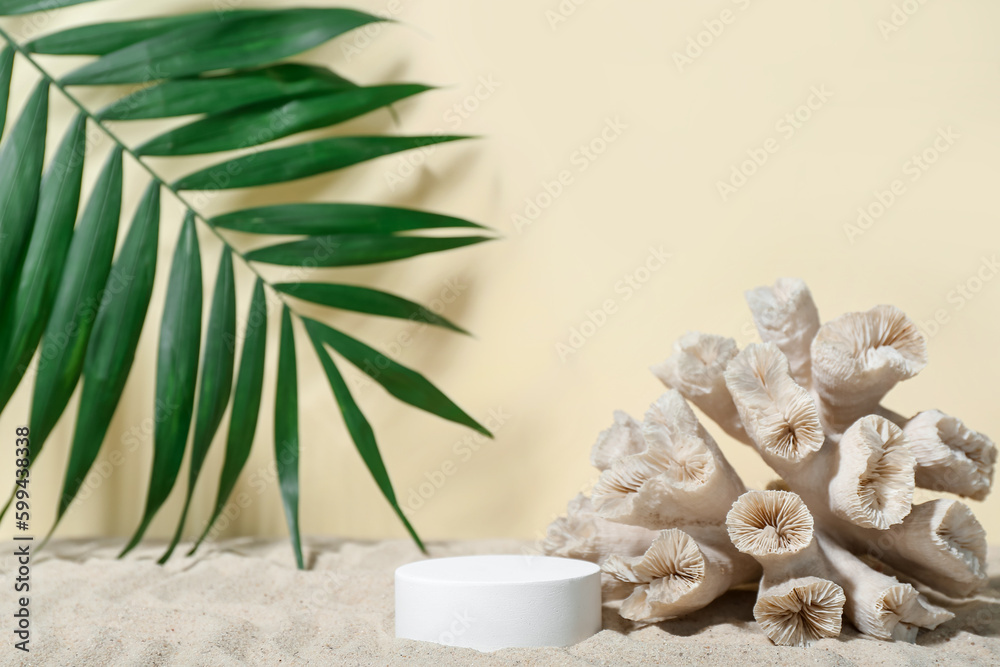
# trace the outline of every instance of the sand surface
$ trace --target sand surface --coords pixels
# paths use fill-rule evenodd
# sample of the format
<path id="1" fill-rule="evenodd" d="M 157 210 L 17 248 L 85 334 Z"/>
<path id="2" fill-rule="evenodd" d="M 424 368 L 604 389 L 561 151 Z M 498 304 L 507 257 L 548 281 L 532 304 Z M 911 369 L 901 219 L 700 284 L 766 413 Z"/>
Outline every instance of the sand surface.
<path id="1" fill-rule="evenodd" d="M 508 649 L 490 654 L 393 638 L 393 571 L 399 565 L 422 557 L 408 541 L 365 543 L 328 539 L 308 540 L 309 571 L 296 571 L 287 542 L 242 539 L 210 545 L 194 558 L 175 557 L 165 568 L 154 564 L 163 546 L 142 546 L 124 561 L 113 560 L 122 542 L 113 540 L 54 542 L 32 566 L 32 649 L 28 657 L 12 648 L 9 619 L 13 609 L 10 557 L 1 558 L 5 593 L 0 598 L 3 631 L 0 665 L 435 665 L 742 665 L 1000 665 L 1000 604 L 985 600 L 959 608 L 956 618 L 933 632 L 922 631 L 916 646 L 865 639 L 848 627 L 838 640 L 824 640 L 810 650 L 774 647 L 752 621 L 753 592 L 732 592 L 687 619 L 640 628 L 632 627 L 610 611 L 605 612 L 603 632 L 570 648 Z M 526 545 L 510 541 L 431 544 L 432 556 L 479 553 L 520 553 Z M 994 577 L 988 596 L 1000 598 L 1000 577 Z M 1000 573 L 1000 552 L 991 552 L 991 571 Z"/>

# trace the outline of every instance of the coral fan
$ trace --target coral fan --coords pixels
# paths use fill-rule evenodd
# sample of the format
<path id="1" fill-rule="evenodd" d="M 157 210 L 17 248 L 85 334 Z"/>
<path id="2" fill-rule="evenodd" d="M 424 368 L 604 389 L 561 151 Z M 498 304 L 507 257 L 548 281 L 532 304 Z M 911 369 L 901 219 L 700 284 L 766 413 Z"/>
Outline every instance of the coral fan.
<path id="1" fill-rule="evenodd" d="M 954 498 L 913 504 L 914 486 L 981 500 L 990 490 L 997 453 L 992 440 L 935 409 L 906 418 L 880 405 L 883 398 L 896 383 L 914 376 L 926 365 L 926 344 L 916 325 L 894 306 L 877 306 L 865 312 L 847 314 L 821 325 L 811 294 L 801 279 L 779 279 L 774 286 L 749 290 L 747 299 L 762 342 L 739 350 L 733 339 L 693 332 L 676 341 L 674 355 L 651 370 L 670 389 L 652 405 L 641 423 L 620 411 L 594 445 L 590 461 L 602 472 L 589 498 L 579 495 L 550 527 L 542 548 L 549 554 L 591 560 L 603 566 L 605 601 L 618 605 L 623 618 L 652 624 L 699 610 L 732 587 L 759 582 L 754 618 L 774 644 L 805 645 L 840 633 L 843 617 L 870 637 L 914 641 L 919 628 L 932 629 L 953 616 L 943 605 L 975 595 L 985 584 L 986 535 L 968 507 Z M 686 401 L 693 403 L 726 433 L 753 448 L 781 478 L 764 490 L 748 490 Z"/>

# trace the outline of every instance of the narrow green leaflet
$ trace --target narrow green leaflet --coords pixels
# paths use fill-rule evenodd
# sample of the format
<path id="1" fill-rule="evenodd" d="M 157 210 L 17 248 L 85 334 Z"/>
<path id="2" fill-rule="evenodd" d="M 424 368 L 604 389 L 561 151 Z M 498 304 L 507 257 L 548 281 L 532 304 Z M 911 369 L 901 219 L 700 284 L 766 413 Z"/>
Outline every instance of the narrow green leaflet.
<path id="1" fill-rule="evenodd" d="M 13 284 L 28 244 L 35 219 L 44 157 L 47 126 L 49 86 L 43 81 L 37 85 L 15 124 L 0 149 L 0 309 L 14 290 Z"/>
<path id="2" fill-rule="evenodd" d="M 189 553 L 193 553 L 208 535 L 213 525 L 225 507 L 241 472 L 249 456 L 258 420 L 263 382 L 267 325 L 267 306 L 262 282 L 258 277 L 248 313 L 238 375 L 235 388 L 224 462 L 214 511 L 201 536 Z"/>
<path id="3" fill-rule="evenodd" d="M 356 403 L 336 365 L 324 346 L 324 335 L 320 323 L 307 319 L 303 319 L 312 344 L 322 364 L 348 430 L 357 449 L 370 473 L 399 519 L 422 552 L 426 553 L 426 548 L 398 504 L 392 485 L 380 453 L 372 428 Z"/>
<path id="4" fill-rule="evenodd" d="M 209 318 L 202 361 L 200 386 L 195 415 L 195 428 L 192 444 L 188 483 L 184 506 L 173 538 L 160 563 L 167 561 L 181 538 L 197 481 L 210 446 L 225 412 L 231 394 L 235 355 L 236 327 L 236 299 L 232 257 L 232 251 L 227 247 L 221 255 Z"/>
<path id="5" fill-rule="evenodd" d="M 15 292 L 0 315 L 0 411 L 4 407 L 18 385 L 39 342 L 52 309 L 54 297 L 58 288 L 71 242 L 80 199 L 86 135 L 86 121 L 84 115 L 77 115 L 63 139 L 42 181 L 36 219 Z"/>
<path id="6" fill-rule="evenodd" d="M 176 188 L 182 190 L 210 190 L 240 188 L 286 182 L 336 170 L 394 153 L 467 138 L 463 136 L 436 135 L 432 136 L 364 136 L 338 137 L 264 151 L 232 159 L 206 168 L 182 178 L 174 184 Z"/>
<path id="7" fill-rule="evenodd" d="M 326 283 L 282 283 L 273 285 L 275 289 L 296 298 L 338 309 L 426 323 L 468 335 L 468 332 L 428 309 L 416 303 L 392 294 L 361 286 Z"/>
<path id="8" fill-rule="evenodd" d="M 112 292 L 128 282 L 128 277 L 111 273 L 122 198 L 122 151 L 116 148 L 107 160 L 76 227 L 65 264 L 62 278 L 42 340 L 30 417 L 31 435 L 30 460 L 36 460 L 41 448 L 64 409 L 78 382 L 97 313 L 105 291 Z"/>
<path id="9" fill-rule="evenodd" d="M 34 12 L 47 11 L 94 1 L 95 0 L 0 0 L 0 15 L 20 15 Z"/>
<path id="10" fill-rule="evenodd" d="M 5 125 L 8 104 L 11 79 L 15 52 L 13 48 L 7 45 L 0 54 L 0 135 L 2 135 Z"/>
<path id="11" fill-rule="evenodd" d="M 264 101 L 295 97 L 316 93 L 325 93 L 351 88 L 354 84 L 324 67 L 294 63 L 285 63 L 262 68 L 218 75 L 172 80 L 141 89 L 107 106 L 97 114 L 101 120 L 128 120 L 162 118 L 206 113 L 215 114 Z"/>
<path id="12" fill-rule="evenodd" d="M 171 130 L 152 139 L 136 150 L 141 155 L 166 156 L 203 154 L 251 147 L 310 130 L 334 125 L 431 89 L 429 86 L 414 84 L 397 84 L 382 86 L 349 88 L 332 93 L 264 102 L 213 115 Z"/>
<path id="13" fill-rule="evenodd" d="M 282 310 L 281 331 L 275 401 L 274 430 L 275 459 L 280 489 L 293 550 L 298 568 L 304 570 L 299 521 L 299 444 L 296 353 L 292 321 L 286 305 Z"/>
<path id="14" fill-rule="evenodd" d="M 245 68 L 268 64 L 310 49 L 351 30 L 384 19 L 361 12 L 346 9 L 301 8 L 271 11 L 172 31 L 112 52 L 68 74 L 62 81 L 68 85 L 91 85 L 135 83 L 194 75 L 215 70 Z"/>
<path id="15" fill-rule="evenodd" d="M 467 426 L 488 437 L 492 437 L 489 431 L 456 405 L 422 375 L 390 359 L 376 350 L 345 334 L 315 320 L 302 318 L 311 337 L 330 346 L 351 363 L 369 376 L 399 400 L 448 420 Z"/>
<path id="16" fill-rule="evenodd" d="M 142 520 L 135 534 L 119 556 L 123 556 L 138 544 L 153 518 L 169 495 L 176 481 L 184 454 L 192 417 L 200 349 L 202 305 L 202 278 L 200 253 L 193 215 L 189 212 L 184 221 L 172 261 L 160 331 L 156 375 L 156 404 L 159 408 L 154 429 L 154 453 L 146 504 Z"/>
<path id="17" fill-rule="evenodd" d="M 96 458 L 122 394 L 133 363 L 151 297 L 155 274 L 160 214 L 160 191 L 157 182 L 147 188 L 114 264 L 112 276 L 129 276 L 128 280 L 110 292 L 98 311 L 83 367 L 83 385 L 72 444 L 55 521 L 50 531 L 51 535 L 73 501 Z"/>
<path id="18" fill-rule="evenodd" d="M 229 10 L 160 17 L 85 25 L 64 30 L 40 37 L 25 44 L 26 50 L 36 53 L 58 55 L 86 55 L 101 56 L 131 45 L 180 29 L 190 29 L 200 25 L 215 24 L 253 14 L 260 14 L 266 12 L 250 10 Z"/>
<path id="19" fill-rule="evenodd" d="M 315 237 L 260 248 L 245 254 L 246 259 L 257 262 L 288 266 L 340 267 L 371 264 L 398 260 L 425 254 L 453 249 L 493 240 L 488 237 L 422 237 L 392 236 L 381 234 L 346 234 Z"/>
<path id="20" fill-rule="evenodd" d="M 209 220 L 211 225 L 228 229 L 256 234 L 303 235 L 313 236 L 351 233 L 388 234 L 404 231 L 447 228 L 466 228 L 487 229 L 481 225 L 459 218 L 412 209 L 364 204 L 342 203 L 298 203 L 267 206 L 246 209 L 218 216 Z"/>

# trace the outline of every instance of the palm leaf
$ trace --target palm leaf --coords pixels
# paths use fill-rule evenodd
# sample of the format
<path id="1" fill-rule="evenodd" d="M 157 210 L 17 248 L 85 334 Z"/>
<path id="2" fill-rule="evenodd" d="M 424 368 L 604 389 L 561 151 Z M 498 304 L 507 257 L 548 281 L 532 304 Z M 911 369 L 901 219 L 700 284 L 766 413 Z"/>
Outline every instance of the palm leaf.
<path id="1" fill-rule="evenodd" d="M 30 459 L 37 458 L 81 378 L 83 385 L 53 531 L 63 519 L 97 458 L 129 376 L 150 302 L 157 261 L 161 187 L 176 195 L 185 212 L 169 272 L 158 338 L 152 468 L 142 517 L 122 556 L 139 543 L 175 485 L 192 429 L 192 451 L 184 505 L 166 560 L 184 533 L 186 517 L 212 441 L 227 409 L 231 412 L 225 456 L 212 515 L 197 544 L 207 537 L 238 483 L 255 434 L 265 373 L 266 288 L 284 302 L 289 296 L 344 311 L 423 322 L 465 334 L 463 329 L 427 308 L 396 295 L 364 286 L 308 281 L 272 284 L 257 274 L 235 387 L 235 259 L 257 273 L 257 262 L 301 267 L 358 265 L 396 260 L 481 243 L 489 236 L 412 236 L 408 232 L 443 229 L 486 229 L 462 218 L 410 209 L 363 203 L 288 202 L 220 213 L 207 221 L 181 192 L 267 186 L 331 172 L 380 157 L 464 139 L 458 136 L 347 136 L 300 141 L 223 160 L 169 184 L 153 165 L 141 163 L 151 181 L 115 258 L 122 195 L 122 155 L 179 156 L 253 147 L 343 122 L 431 89 L 423 84 L 394 82 L 360 87 L 326 67 L 284 60 L 381 18 L 341 7 L 208 12 L 71 26 L 20 44 L 0 26 L 0 136 L 6 131 L 0 151 L 0 411 L 20 383 L 36 350 L 39 364 L 32 389 Z M 303 568 L 299 514 L 299 442 L 294 317 L 303 320 L 356 448 L 386 499 L 418 546 L 423 546 L 396 499 L 371 428 L 348 389 L 327 346 L 371 375 L 393 395 L 419 408 L 483 432 L 483 428 L 424 378 L 334 328 L 304 318 L 287 302 L 283 304 L 276 381 L 274 448 L 281 494 L 297 564 Z M 203 222 L 223 247 L 202 350 L 202 286 L 200 250 L 195 225 Z M 50 87 L 79 110 L 43 173 Z M 196 116 L 131 148 L 105 126 L 105 122 Z M 18 57 L 41 78 L 10 127 L 4 128 L 13 64 Z M 67 87 L 144 84 L 96 113 L 86 108 Z M 113 150 L 82 206 L 82 176 L 92 141 L 89 132 L 107 137 Z M 0 0 L 0 16 L 59 10 L 85 0 Z M 58 80 L 30 53 L 95 57 Z M 259 236 L 279 234 L 305 237 L 246 251 L 237 248 L 227 229 Z"/>
<path id="2" fill-rule="evenodd" d="M 206 168 L 179 179 L 173 186 L 179 190 L 210 190 L 252 187 L 286 182 L 333 171 L 394 153 L 467 138 L 459 136 L 435 135 L 428 136 L 393 137 L 377 136 L 338 137 L 270 150 L 235 158 Z"/>
<path id="3" fill-rule="evenodd" d="M 377 445 L 372 428 L 357 405 L 335 363 L 326 350 L 320 326 L 310 320 L 304 319 L 311 341 L 324 369 L 347 428 L 359 454 L 382 493 L 402 523 L 422 552 L 426 554 L 426 548 L 413 528 L 398 503 L 389 477 Z"/>
<path id="4" fill-rule="evenodd" d="M 279 283 L 274 285 L 275 289 L 296 298 L 339 309 L 406 320 L 423 322 L 468 335 L 467 331 L 420 305 L 395 295 L 362 286 L 325 283 Z"/>
<path id="5" fill-rule="evenodd" d="M 5 126 L 12 72 L 15 52 L 13 48 L 7 45 L 0 53 L 0 135 L 2 135 Z"/>
<path id="6" fill-rule="evenodd" d="M 33 40 L 24 45 L 27 51 L 36 53 L 58 55 L 86 55 L 101 56 L 137 43 L 181 29 L 185 29 L 265 12 L 254 10 L 234 10 L 227 12 L 212 12 L 86 25 L 68 29 Z M 41 4 L 49 4 L 49 0 L 37 0 Z"/>
<path id="7" fill-rule="evenodd" d="M 298 568 L 304 570 L 299 521 L 299 461 L 298 394 L 295 345 L 293 328 L 289 308 L 282 307 L 281 332 L 275 402 L 274 429 L 275 459 L 280 489 L 290 536 Z"/>
<path id="8" fill-rule="evenodd" d="M 353 9 L 298 9 L 274 10 L 242 16 L 226 21 L 208 18 L 201 24 L 177 29 L 131 45 L 110 53 L 70 73 L 61 80 L 66 85 L 86 85 L 142 83 L 153 80 L 191 76 L 217 70 L 256 67 L 304 52 L 348 31 L 382 19 Z"/>
<path id="9" fill-rule="evenodd" d="M 30 417 L 30 459 L 36 459 L 49 435 L 65 408 L 79 380 L 96 315 L 111 269 L 120 215 L 122 190 L 122 150 L 116 148 L 108 159 L 74 233 L 63 271 L 63 276 L 42 341 Z"/>
<path id="10" fill-rule="evenodd" d="M 61 8 L 95 1 L 93 0 L 0 0 L 0 15 L 19 15 L 42 11 L 49 11 Z"/>
<path id="11" fill-rule="evenodd" d="M 216 114 L 169 131 L 150 140 L 136 150 L 141 155 L 159 156 L 205 154 L 255 146 L 305 131 L 334 125 L 432 88 L 411 83 L 388 86 L 354 87 L 331 93 L 299 98 L 263 102 Z"/>
<path id="12" fill-rule="evenodd" d="M 51 163 L 41 184 L 36 219 L 20 274 L 16 291 L 0 315 L 0 353 L 2 357 L 0 368 L 0 410 L 5 405 L 21 380 L 40 339 L 50 315 L 69 249 L 80 199 L 83 171 L 86 122 L 84 116 L 77 115 Z"/>
<path id="13" fill-rule="evenodd" d="M 92 344 L 88 346 L 83 368 L 83 383 L 77 420 L 56 517 L 49 534 L 54 531 L 80 489 L 98 454 L 130 372 L 152 293 L 156 264 L 160 210 L 160 190 L 157 183 L 148 187 L 113 267 L 114 275 L 131 277 L 122 288 L 111 293 L 110 298 L 103 300 L 97 315 L 92 336 Z"/>
<path id="14" fill-rule="evenodd" d="M 488 437 L 492 437 L 491 433 L 457 406 L 422 375 L 392 360 L 366 345 L 318 321 L 303 317 L 303 321 L 312 338 L 330 346 L 387 390 L 391 394 L 402 401 L 443 418 L 469 427 Z"/>
<path id="15" fill-rule="evenodd" d="M 420 237 L 390 236 L 378 234 L 347 234 L 316 237 L 260 248 L 245 254 L 249 261 L 288 266 L 299 266 L 336 267 L 364 265 L 399 260 L 424 254 L 444 251 L 493 240 L 488 237 Z"/>
<path id="16" fill-rule="evenodd" d="M 21 264 L 35 218 L 44 156 L 48 108 L 48 83 L 42 82 L 37 85 L 32 95 L 0 150 L 0 309 L 4 306 L 8 294 L 13 291 L 12 284 Z"/>
<path id="17" fill-rule="evenodd" d="M 322 67 L 290 63 L 225 74 L 171 80 L 137 91 L 110 104 L 96 115 L 103 120 L 128 120 L 162 118 L 199 114 L 219 114 L 241 107 L 277 99 L 296 99 L 300 96 L 338 91 L 355 85 L 330 70 Z"/>
<path id="18" fill-rule="evenodd" d="M 267 319 L 267 311 L 263 283 L 259 278 L 255 285 L 244 334 L 244 344 L 240 361 L 240 367 L 235 390 L 225 457 L 214 511 L 202 534 L 189 553 L 193 553 L 207 536 L 213 525 L 224 509 L 248 458 L 255 433 L 260 404 L 263 381 Z"/>
<path id="19" fill-rule="evenodd" d="M 235 355 L 236 305 L 235 284 L 231 251 L 227 248 L 221 255 L 205 340 L 198 400 L 195 415 L 195 426 L 192 444 L 188 483 L 184 505 L 173 539 L 161 560 L 167 560 L 181 538 L 196 484 L 209 448 L 225 412 L 231 394 Z"/>
<path id="20" fill-rule="evenodd" d="M 160 332 L 156 374 L 156 402 L 162 409 L 154 428 L 154 454 L 145 510 L 139 527 L 119 557 L 123 556 L 136 546 L 174 486 L 184 454 L 193 410 L 201 331 L 202 289 L 201 259 L 193 215 L 188 215 L 184 221 L 172 262 Z"/>
<path id="21" fill-rule="evenodd" d="M 404 231 L 450 228 L 467 228 L 486 229 L 481 225 L 455 217 L 404 208 L 345 203 L 304 203 L 267 206 L 241 210 L 211 218 L 210 224 L 217 227 L 256 234 L 307 235 L 314 236 L 357 233 L 386 234 Z"/>

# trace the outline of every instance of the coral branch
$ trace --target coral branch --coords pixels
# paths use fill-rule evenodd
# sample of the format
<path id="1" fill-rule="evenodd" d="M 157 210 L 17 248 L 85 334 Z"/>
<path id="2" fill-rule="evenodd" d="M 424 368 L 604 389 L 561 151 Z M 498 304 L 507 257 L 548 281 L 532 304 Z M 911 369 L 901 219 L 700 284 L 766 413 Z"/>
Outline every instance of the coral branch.
<path id="1" fill-rule="evenodd" d="M 836 516 L 858 526 L 883 530 L 902 521 L 911 509 L 914 486 L 914 459 L 900 429 L 883 417 L 872 415 L 858 420 L 845 432 L 838 446 L 839 466 L 829 484 L 830 508 Z"/>
<path id="2" fill-rule="evenodd" d="M 811 365 L 810 346 L 820 326 L 819 315 L 809 289 L 802 280 L 793 278 L 779 278 L 772 287 L 760 287 L 747 291 L 745 296 L 761 339 L 766 343 L 774 343 L 788 359 L 792 377 L 799 384 L 807 388 L 811 385 Z"/>
<path id="3" fill-rule="evenodd" d="M 975 594 L 985 586 L 987 580 L 985 567 L 986 549 L 985 532 L 969 508 L 958 500 L 940 499 L 915 505 L 910 513 L 901 524 L 881 533 L 873 531 L 854 535 L 855 541 L 860 548 L 900 572 L 949 597 L 964 598 Z"/>
<path id="4" fill-rule="evenodd" d="M 969 428 L 960 420 L 935 410 L 929 410 L 918 414 L 903 425 L 903 432 L 916 461 L 916 484 L 924 488 L 948 492 L 982 501 L 991 489 L 998 450 L 990 438 Z"/>
<path id="5" fill-rule="evenodd" d="M 541 549 L 549 555 L 586 560 L 599 564 L 612 554 L 631 556 L 642 555 L 657 536 L 657 532 L 643 528 L 609 521 L 599 516 L 594 509 L 590 498 L 579 493 L 568 505 L 566 516 L 558 518 L 549 526 Z"/>
<path id="6" fill-rule="evenodd" d="M 668 387 L 678 391 L 721 427 L 724 431 L 741 442 L 750 443 L 726 385 L 724 375 L 728 363 L 736 356 L 738 349 L 734 339 L 690 331 L 675 343 L 673 355 L 661 364 L 651 367 L 651 371 Z"/>
<path id="7" fill-rule="evenodd" d="M 818 532 L 816 537 L 832 573 L 833 580 L 843 588 L 846 597 L 845 614 L 852 624 L 865 634 L 881 639 L 896 639 L 911 642 L 915 640 L 918 628 L 932 629 L 955 616 L 951 612 L 930 603 L 909 584 L 901 583 L 895 578 L 874 570 L 828 536 Z"/>
<path id="8" fill-rule="evenodd" d="M 754 611 L 755 619 L 776 645 L 807 646 L 820 639 L 839 636 L 845 597 L 843 589 L 828 578 L 829 567 L 813 536 L 813 519 L 806 506 L 796 494 L 783 491 L 749 491 L 738 499 L 728 514 L 726 523 L 731 540 L 738 550 L 754 557 L 762 566 L 763 574 Z"/>
<path id="9" fill-rule="evenodd" d="M 610 520 L 653 529 L 660 529 L 688 524 L 720 522 L 729 506 L 746 489 L 709 434 L 701 427 L 693 413 L 678 392 L 672 391 L 663 395 L 648 411 L 643 426 L 643 435 L 646 442 L 646 451 L 621 459 L 602 473 L 593 491 L 593 500 L 599 514 Z"/>
<path id="10" fill-rule="evenodd" d="M 641 424 L 623 411 L 614 411 L 614 421 L 613 425 L 599 434 L 598 438 L 591 451 L 591 464 L 599 470 L 603 471 L 609 469 L 615 461 L 624 457 L 642 452 L 645 448 L 645 442 L 643 438 Z"/>
<path id="11" fill-rule="evenodd" d="M 925 367 L 927 362 L 925 341 L 915 324 L 897 307 L 882 305 L 861 313 L 848 313 L 824 324 L 816 335 L 811 347 L 813 388 L 817 395 L 822 419 L 828 433 L 841 433 L 859 418 L 877 412 L 881 399 L 898 382 L 912 377 Z"/>
<path id="12" fill-rule="evenodd" d="M 809 392 L 794 382 L 790 375 L 788 363 L 781 351 L 772 343 L 750 345 L 731 361 L 725 374 L 725 380 L 748 435 L 761 453 L 790 462 L 799 462 L 820 449 L 824 439 L 815 406 Z"/>
<path id="13" fill-rule="evenodd" d="M 756 580 L 760 575 L 760 568 L 752 559 L 738 552 L 727 538 L 724 527 L 718 526 L 684 531 L 677 529 L 663 530 L 643 556 L 630 558 L 615 556 L 608 558 L 602 566 L 604 571 L 620 581 L 636 584 L 632 594 L 621 604 L 620 613 L 623 617 L 637 622 L 654 623 L 678 617 L 702 608 L 732 587 Z"/>

